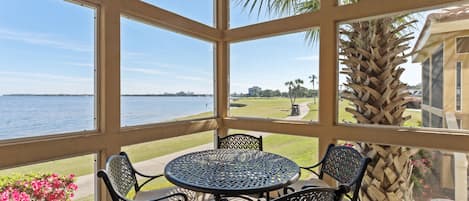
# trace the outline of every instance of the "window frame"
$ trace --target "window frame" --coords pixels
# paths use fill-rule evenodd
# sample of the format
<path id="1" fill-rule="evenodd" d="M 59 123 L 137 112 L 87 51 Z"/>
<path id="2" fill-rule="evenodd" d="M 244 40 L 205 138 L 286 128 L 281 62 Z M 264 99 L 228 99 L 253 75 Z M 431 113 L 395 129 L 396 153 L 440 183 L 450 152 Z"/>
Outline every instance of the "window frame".
<path id="1" fill-rule="evenodd" d="M 418 129 L 380 126 L 342 125 L 337 123 L 337 83 L 338 78 L 337 65 L 337 23 L 367 18 L 397 14 L 409 11 L 437 8 L 464 2 L 459 0 L 413 0 L 385 0 L 381 1 L 363 0 L 354 4 L 338 6 L 336 1 L 321 0 L 321 9 L 317 12 L 299 15 L 233 29 L 228 28 L 229 0 L 217 0 L 214 5 L 216 12 L 216 28 L 210 27 L 135 0 L 110 1 L 106 0 L 74 0 L 77 2 L 93 6 L 98 9 L 97 24 L 97 70 L 98 130 L 94 132 L 77 135 L 57 136 L 45 139 L 27 139 L 16 142 L 0 142 L 0 156 L 3 160 L 0 164 L 0 169 L 32 163 L 70 157 L 87 153 L 98 153 L 97 168 L 103 168 L 107 157 L 120 151 L 121 146 L 185 135 L 215 129 L 222 136 L 228 128 L 281 133 L 319 138 L 319 154 L 323 155 L 329 143 L 334 143 L 338 139 L 373 143 L 468 152 L 469 148 L 466 143 L 469 139 L 469 131 L 458 131 L 423 128 Z M 187 35 L 216 43 L 214 75 L 215 81 L 216 116 L 212 119 L 164 123 L 137 127 L 126 130 L 120 130 L 120 96 L 119 87 L 120 75 L 115 71 L 121 67 L 119 63 L 120 55 L 120 28 L 119 19 L 122 14 L 130 15 L 145 22 Z M 319 74 L 321 78 L 319 86 L 319 121 L 316 125 L 308 122 L 294 122 L 274 120 L 227 117 L 229 80 L 227 76 L 229 69 L 229 43 L 238 41 L 249 40 L 303 30 L 309 27 L 320 27 L 320 65 Z M 106 200 L 107 192 L 98 185 L 98 195 L 101 200 Z"/>
<path id="2" fill-rule="evenodd" d="M 469 40 L 469 35 L 461 35 L 463 36 L 458 36 L 454 38 L 455 46 L 455 52 L 458 56 L 459 55 L 469 54 L 469 51 L 465 52 L 458 52 L 458 39 L 464 38 L 468 38 L 466 39 Z"/>

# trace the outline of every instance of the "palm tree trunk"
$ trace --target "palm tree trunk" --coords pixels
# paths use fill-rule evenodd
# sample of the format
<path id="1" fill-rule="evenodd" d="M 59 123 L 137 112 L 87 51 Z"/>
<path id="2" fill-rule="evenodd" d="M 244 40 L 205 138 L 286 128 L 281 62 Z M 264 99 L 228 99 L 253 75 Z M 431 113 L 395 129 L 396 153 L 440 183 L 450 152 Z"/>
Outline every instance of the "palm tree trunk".
<path id="1" fill-rule="evenodd" d="M 399 26 L 394 26 L 395 22 L 393 18 L 382 18 L 374 20 L 352 23 L 346 28 L 341 29 L 340 53 L 344 67 L 341 72 L 347 75 L 346 86 L 350 89 L 342 93 L 342 97 L 352 102 L 352 106 L 345 109 L 352 114 L 359 124 L 401 125 L 410 118 L 402 116 L 407 106 L 404 97 L 409 95 L 407 91 L 407 86 L 400 81 L 400 76 L 404 70 L 398 66 L 405 63 L 408 55 L 404 55 L 404 51 L 410 48 L 407 42 L 413 38 L 399 33 L 413 22 L 405 23 Z M 409 148 L 394 146 L 360 143 L 361 151 L 372 158 L 372 162 L 368 167 L 362 184 L 360 196 L 363 201 L 406 201 L 413 200 L 411 178 L 412 166 L 410 162 L 411 153 Z"/>
<path id="2" fill-rule="evenodd" d="M 360 197 L 362 201 L 387 201 L 385 200 L 394 201 L 403 201 L 401 200 L 409 201 L 413 200 L 412 190 L 413 188 L 413 184 L 410 179 L 412 174 L 412 165 L 409 159 L 412 155 L 410 149 L 403 147 L 362 143 L 361 145 L 362 151 L 366 153 L 372 159 L 373 163 L 370 164 L 364 176 L 360 193 Z"/>

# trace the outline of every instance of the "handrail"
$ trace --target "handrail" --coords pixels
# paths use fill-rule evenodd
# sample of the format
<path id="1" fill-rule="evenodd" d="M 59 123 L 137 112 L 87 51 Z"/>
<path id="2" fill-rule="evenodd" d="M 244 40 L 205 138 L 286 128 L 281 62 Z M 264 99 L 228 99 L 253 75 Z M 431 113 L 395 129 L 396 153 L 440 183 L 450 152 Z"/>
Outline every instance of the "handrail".
<path id="1" fill-rule="evenodd" d="M 455 194 L 455 200 L 467 200 L 468 193 L 467 192 L 468 183 L 467 182 L 467 170 L 468 166 L 467 157 L 466 153 L 453 152 L 454 158 L 454 162 Z M 460 129 L 455 115 L 453 112 L 448 112 L 446 113 L 445 113 L 447 128 L 450 129 Z"/>
<path id="2" fill-rule="evenodd" d="M 450 129 L 460 129 L 457 123 L 456 117 L 454 113 L 452 112 L 447 112 L 445 113 L 447 128 Z"/>

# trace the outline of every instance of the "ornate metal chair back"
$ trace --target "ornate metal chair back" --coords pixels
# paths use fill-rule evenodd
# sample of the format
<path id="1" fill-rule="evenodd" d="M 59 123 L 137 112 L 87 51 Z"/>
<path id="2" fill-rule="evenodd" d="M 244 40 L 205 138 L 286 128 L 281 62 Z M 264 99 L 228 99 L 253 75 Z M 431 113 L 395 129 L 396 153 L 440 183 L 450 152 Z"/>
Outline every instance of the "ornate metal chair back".
<path id="1" fill-rule="evenodd" d="M 262 140 L 262 136 L 258 137 L 253 136 L 244 134 L 232 134 L 234 135 L 229 135 L 225 137 L 218 137 L 217 142 L 217 148 L 226 149 L 243 149 L 258 150 L 262 151 L 263 149 Z"/>
<path id="2" fill-rule="evenodd" d="M 357 200 L 358 198 L 359 187 L 360 187 L 366 168 L 371 159 L 367 157 L 362 156 L 358 151 L 351 147 L 343 146 L 334 146 L 332 143 L 328 148 L 327 152 L 321 167 L 320 172 L 319 178 L 322 179 L 324 174 L 326 174 L 337 180 L 341 184 L 345 185 L 349 188 L 354 192 L 350 200 Z"/>
<path id="3" fill-rule="evenodd" d="M 273 200 L 271 201 L 337 201 L 341 200 L 345 192 L 343 188 L 336 189 L 330 188 L 315 187 L 313 188 L 307 188 L 303 190 L 288 194 Z"/>
<path id="4" fill-rule="evenodd" d="M 105 170 L 100 170 L 97 176 L 102 177 L 112 197 L 113 201 L 118 201 L 122 200 L 118 197 L 124 197 L 134 188 L 138 185 L 135 173 L 127 156 L 124 152 L 119 155 L 113 155 L 107 159 Z"/>

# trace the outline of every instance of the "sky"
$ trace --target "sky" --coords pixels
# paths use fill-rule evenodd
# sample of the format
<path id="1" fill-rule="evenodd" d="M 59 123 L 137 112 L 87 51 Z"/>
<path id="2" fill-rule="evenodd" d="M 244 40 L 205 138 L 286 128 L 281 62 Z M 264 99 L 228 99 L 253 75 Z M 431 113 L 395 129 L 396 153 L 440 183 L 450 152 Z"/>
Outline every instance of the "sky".
<path id="1" fill-rule="evenodd" d="M 95 67 L 95 9 L 60 0 L 17 0 L 2 2 L 0 9 L 0 94 L 16 94 L 20 93 L 37 94 L 93 94 L 95 83 L 94 77 Z M 173 93 L 181 91 L 208 94 L 212 94 L 214 89 L 213 76 L 213 43 L 185 36 L 129 19 L 124 16 L 121 19 L 121 94 L 148 94 Z M 311 88 L 308 77 L 313 74 L 319 75 L 319 57 L 318 44 L 311 46 L 304 41 L 304 32 L 235 43 L 230 45 L 230 93 L 247 93 L 249 87 L 258 86 L 264 89 L 279 89 L 286 92 L 285 82 L 299 78 L 304 79 L 306 87 Z M 146 2 L 190 18 L 213 27 L 213 0 L 188 1 L 184 0 L 145 0 Z M 230 27 L 238 27 L 271 19 L 273 18 L 265 15 L 250 14 L 240 6 L 231 4 Z M 407 63 L 403 65 L 406 70 L 401 80 L 411 85 L 420 83 L 420 65 Z"/>

